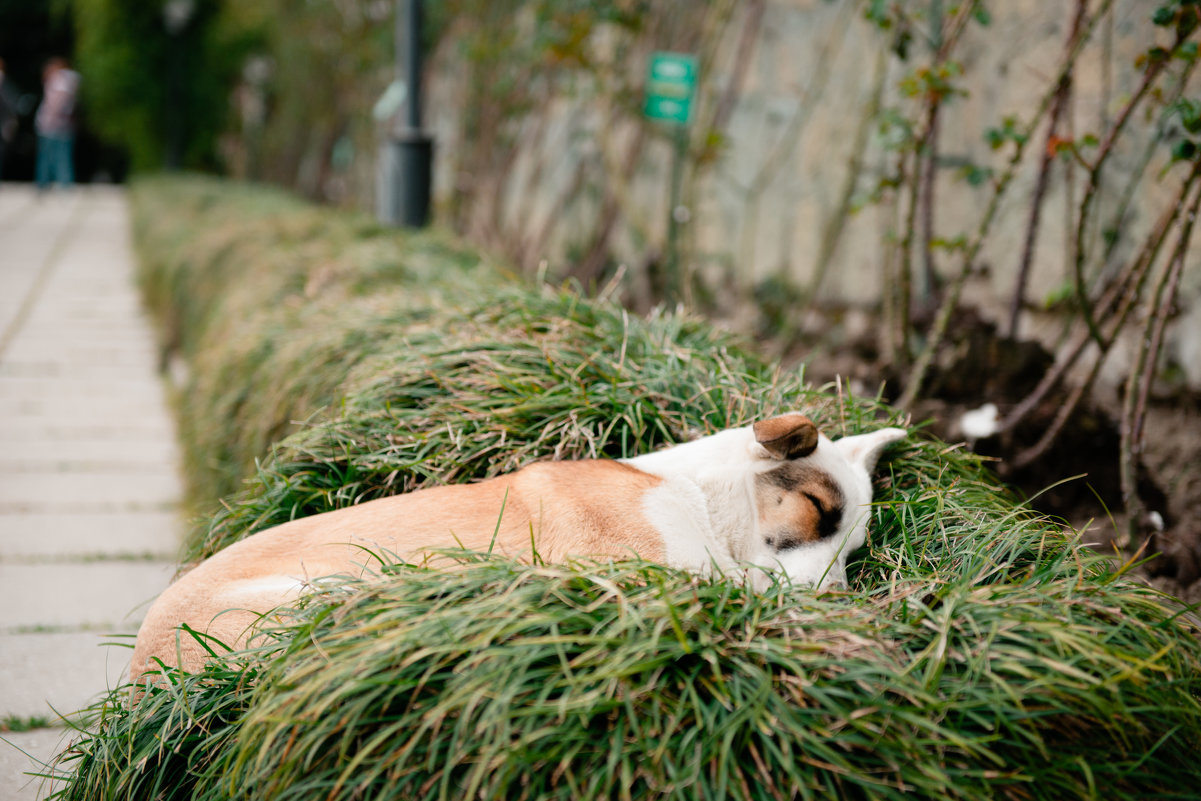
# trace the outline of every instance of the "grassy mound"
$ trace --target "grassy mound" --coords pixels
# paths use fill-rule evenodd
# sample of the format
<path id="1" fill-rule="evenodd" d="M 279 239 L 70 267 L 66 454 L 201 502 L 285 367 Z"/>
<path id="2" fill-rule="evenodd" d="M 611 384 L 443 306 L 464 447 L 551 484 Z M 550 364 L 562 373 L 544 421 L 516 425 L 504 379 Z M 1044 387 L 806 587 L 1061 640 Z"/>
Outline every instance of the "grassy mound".
<path id="1" fill-rule="evenodd" d="M 366 358 L 395 346 L 409 333 L 442 328 L 441 311 L 506 287 L 512 278 L 448 238 L 435 233 L 403 238 L 360 215 L 332 214 L 277 191 L 196 177 L 146 179 L 133 185 L 131 195 L 134 236 L 144 297 L 159 327 L 165 357 L 180 355 L 191 369 L 179 400 L 179 424 L 190 497 L 203 507 L 234 492 L 272 445 L 311 417 L 346 397 L 341 387 L 349 370 Z"/>
<path id="2" fill-rule="evenodd" d="M 123 687 L 95 705 L 95 724 L 59 763 L 70 774 L 60 798 L 266 799 L 561 798 L 1116 798 L 1191 797 L 1201 778 L 1201 643 L 1175 602 L 1132 582 L 1053 523 L 1021 508 L 966 454 L 917 436 L 890 449 L 881 464 L 869 544 L 849 567 L 850 591 L 823 595 L 782 585 L 761 593 L 644 563 L 523 566 L 470 554 L 455 574 L 387 564 L 374 581 L 329 587 L 306 601 L 260 651 L 224 655 L 201 674 L 179 675 L 133 702 Z M 494 474 L 536 458 L 628 454 L 787 409 L 806 408 L 830 435 L 861 432 L 889 421 L 890 413 L 871 401 L 806 388 L 798 374 L 778 374 L 702 324 L 670 315 L 638 321 L 603 303 L 481 276 L 469 279 L 436 271 L 411 288 L 406 267 L 396 267 L 398 286 L 347 297 L 370 315 L 296 305 L 291 317 L 268 304 L 246 304 L 244 343 L 214 346 L 207 335 L 181 334 L 181 348 L 194 355 L 192 386 L 243 394 L 250 436 L 292 430 L 199 532 L 191 554 L 198 557 L 266 525 L 431 482 L 462 481 Z M 203 233 L 212 219 L 250 220 L 259 206 L 281 218 L 267 230 L 289 229 L 298 215 L 318 242 L 321 224 L 347 231 L 344 218 L 216 183 L 154 183 L 139 187 L 140 204 L 171 196 Z M 261 391 L 286 393 L 269 380 L 251 387 L 235 381 L 257 352 L 263 370 L 283 381 L 315 341 L 330 343 L 331 368 L 318 364 L 305 376 L 310 423 L 289 428 L 279 405 L 252 397 Z M 212 264 L 193 254 L 180 228 L 170 237 L 142 229 L 141 242 L 177 239 L 175 254 L 149 273 L 178 272 L 167 284 L 200 286 Z M 222 302 L 196 291 L 187 299 L 209 332 L 223 329 Z M 221 259 L 258 246 L 251 226 Z M 275 281 L 224 264 L 228 281 Z M 399 238 L 380 251 L 408 253 L 415 242 Z M 338 336 L 308 326 L 347 319 Z M 213 399 L 196 397 L 181 410 L 217 408 Z M 177 226 L 142 214 L 141 226 Z M 203 370 L 231 370 L 218 382 Z"/>

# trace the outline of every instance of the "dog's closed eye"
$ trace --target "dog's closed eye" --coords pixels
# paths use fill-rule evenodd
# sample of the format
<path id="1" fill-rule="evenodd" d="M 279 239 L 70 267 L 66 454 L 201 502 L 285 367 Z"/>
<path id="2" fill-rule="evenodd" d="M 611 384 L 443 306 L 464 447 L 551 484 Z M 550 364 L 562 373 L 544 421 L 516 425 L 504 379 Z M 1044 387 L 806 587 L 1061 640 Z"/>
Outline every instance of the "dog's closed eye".
<path id="1" fill-rule="evenodd" d="M 809 492 L 803 492 L 804 497 L 812 504 L 818 513 L 818 520 L 817 531 L 819 539 L 823 539 L 834 536 L 837 532 L 842 520 L 842 506 L 835 506 L 827 507 L 819 497 Z"/>
<path id="2" fill-rule="evenodd" d="M 778 552 L 782 552 L 801 547 L 813 541 L 812 538 L 808 538 L 793 531 L 783 530 L 779 530 L 773 534 L 766 536 L 764 540 L 766 545 L 770 548 Z"/>

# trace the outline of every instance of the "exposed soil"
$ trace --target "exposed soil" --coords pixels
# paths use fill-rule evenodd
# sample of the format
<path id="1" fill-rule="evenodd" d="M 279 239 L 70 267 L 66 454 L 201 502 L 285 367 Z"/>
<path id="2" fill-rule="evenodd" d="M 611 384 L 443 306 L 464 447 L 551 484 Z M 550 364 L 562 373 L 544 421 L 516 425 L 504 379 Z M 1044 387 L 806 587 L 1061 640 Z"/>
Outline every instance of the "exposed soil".
<path id="1" fill-rule="evenodd" d="M 953 323 L 954 339 L 930 374 L 926 395 L 913 409 L 914 422 L 930 421 L 929 431 L 950 442 L 960 442 L 989 457 L 1000 478 L 1031 499 L 1031 506 L 1060 518 L 1085 534 L 1085 541 L 1116 558 L 1128 558 L 1144 547 L 1138 572 L 1150 583 L 1190 603 L 1201 602 L 1201 396 L 1177 387 L 1155 398 L 1148 409 L 1144 449 L 1137 490 L 1147 513 L 1139 522 L 1134 537 L 1129 536 L 1119 476 L 1118 392 L 1096 392 L 1070 417 L 1058 439 L 1043 456 L 1026 467 L 1015 467 L 1015 458 L 1040 440 L 1059 410 L 1063 395 L 1052 395 L 1010 433 L 971 440 L 960 425 L 964 414 L 992 402 L 1002 417 L 1033 389 L 1055 358 L 1036 342 L 1010 340 L 997 335 L 995 328 L 968 309 Z M 864 394 L 875 395 L 884 381 L 885 397 L 902 382 L 877 351 L 874 323 L 845 310 L 806 321 L 782 353 L 786 361 L 807 361 L 807 376 L 819 383 L 839 377 Z"/>

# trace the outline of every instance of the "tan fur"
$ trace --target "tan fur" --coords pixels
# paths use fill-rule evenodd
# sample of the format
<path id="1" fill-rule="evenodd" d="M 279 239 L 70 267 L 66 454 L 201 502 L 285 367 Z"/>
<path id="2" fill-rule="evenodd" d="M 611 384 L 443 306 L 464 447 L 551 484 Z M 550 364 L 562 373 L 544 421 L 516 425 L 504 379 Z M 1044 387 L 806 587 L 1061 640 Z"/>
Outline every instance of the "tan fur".
<path id="1" fill-rule="evenodd" d="M 825 472 L 793 463 L 756 477 L 756 502 L 761 530 L 773 539 L 773 546 L 782 549 L 801 544 L 816 542 L 829 535 L 828 525 L 832 523 L 836 527 L 842 516 L 845 501 L 841 491 Z M 827 519 L 827 526 L 823 526 L 823 518 Z"/>
<path id="2" fill-rule="evenodd" d="M 815 424 L 806 416 L 795 413 L 789 413 L 753 423 L 753 429 L 757 442 L 761 445 L 775 458 L 783 460 L 807 456 L 815 450 L 819 441 L 819 434 Z"/>
<path id="3" fill-rule="evenodd" d="M 662 480 L 623 463 L 604 461 L 536 463 L 514 473 L 475 484 L 434 487 L 292 521 L 261 532 L 224 549 L 177 580 L 152 606 L 139 632 L 131 666 L 131 677 L 156 668 L 153 657 L 195 672 L 207 657 L 204 649 L 193 637 L 176 631 L 181 622 L 232 647 L 246 646 L 248 631 L 262 615 L 297 598 L 305 581 L 333 575 L 359 576 L 379 566 L 369 551 L 386 558 L 424 562 L 430 549 L 462 547 L 528 559 L 533 547 L 544 560 L 555 563 L 572 556 L 633 557 L 662 562 L 664 547 L 659 534 L 643 516 L 635 500 Z"/>

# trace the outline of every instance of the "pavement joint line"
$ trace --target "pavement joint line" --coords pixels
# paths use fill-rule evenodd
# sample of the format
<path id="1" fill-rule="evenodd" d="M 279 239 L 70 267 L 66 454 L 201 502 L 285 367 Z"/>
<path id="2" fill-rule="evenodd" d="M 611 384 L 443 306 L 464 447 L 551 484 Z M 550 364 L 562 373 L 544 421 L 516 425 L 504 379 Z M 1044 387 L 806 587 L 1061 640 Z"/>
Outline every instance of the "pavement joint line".
<path id="1" fill-rule="evenodd" d="M 122 626 L 91 622 L 75 624 L 29 624 L 13 626 L 0 627 L 0 637 L 9 636 L 68 634 L 94 634 L 117 639 L 126 639 L 131 647 L 137 632 L 136 626 L 126 626 L 123 630 Z M 126 643 L 114 643 L 122 645 Z"/>
<path id="2" fill-rule="evenodd" d="M 0 740 L 11 734 L 18 734 L 30 731 L 51 730 L 60 729 L 65 732 L 72 731 L 78 732 L 87 724 L 88 718 L 86 710 L 82 710 L 64 715 L 53 707 L 47 706 L 52 711 L 53 717 L 44 714 L 32 715 L 15 715 L 6 713 L 0 710 Z"/>
<path id="3" fill-rule="evenodd" d="M 17 335 L 25 325 L 31 312 L 44 291 L 55 268 L 61 261 L 67 246 L 78 235 L 82 221 L 91 205 L 80 199 L 72 210 L 68 223 L 60 234 L 43 262 L 39 267 L 33 283 L 23 299 L 17 312 L 0 336 L 0 363 L 4 362 L 6 352 Z"/>
<path id="4" fill-rule="evenodd" d="M 50 719 L 43 715 L 19 715 L 0 712 L 0 735 L 11 733 L 20 733 L 37 729 L 55 728 Z"/>
<path id="5" fill-rule="evenodd" d="M 173 464 L 164 460 L 157 461 L 148 459 L 144 461 L 113 461 L 65 459 L 54 461 L 0 462 L 0 474 L 15 473 L 24 475 L 33 474 L 91 474 L 98 473 L 105 474 L 117 471 L 141 474 L 161 475 L 164 471 L 174 469 Z"/>
<path id="6" fill-rule="evenodd" d="M 95 514 L 99 515 L 150 512 L 179 512 L 182 504 L 177 500 L 147 502 L 133 501 L 106 503 L 68 503 L 64 502 L 46 503 L 8 502 L 0 503 L 0 515 L 17 514 Z"/>
<path id="7" fill-rule="evenodd" d="M 153 563 L 175 565 L 179 562 L 176 554 L 153 552 L 108 552 L 45 554 L 24 554 L 13 556 L 6 556 L 0 551 L 0 565 L 33 566 L 73 564 L 98 564 L 109 563 L 136 564 Z"/>

